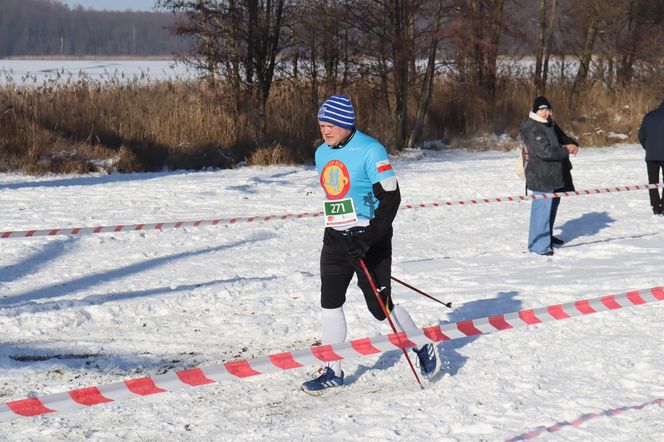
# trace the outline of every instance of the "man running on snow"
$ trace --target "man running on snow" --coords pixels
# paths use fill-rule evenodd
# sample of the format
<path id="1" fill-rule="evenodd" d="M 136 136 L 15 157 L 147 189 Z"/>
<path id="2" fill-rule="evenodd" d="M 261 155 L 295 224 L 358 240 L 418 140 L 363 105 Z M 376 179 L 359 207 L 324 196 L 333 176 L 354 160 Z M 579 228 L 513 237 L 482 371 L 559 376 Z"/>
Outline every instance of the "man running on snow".
<path id="1" fill-rule="evenodd" d="M 386 308 L 398 331 L 410 332 L 418 329 L 405 308 L 392 304 L 391 287 L 392 223 L 397 213 L 401 198 L 398 183 L 386 150 L 380 142 L 356 129 L 354 109 L 350 99 L 342 95 L 334 95 L 322 104 L 318 113 L 319 125 L 324 142 L 316 150 L 315 161 L 321 184 L 325 192 L 324 210 L 325 228 L 320 260 L 321 278 L 321 324 L 322 344 L 326 345 L 342 343 L 346 340 L 347 328 L 343 307 L 347 289 L 354 274 L 363 293 L 368 309 L 377 320 L 387 322 L 386 317 L 360 264 L 360 258 L 364 260 Z M 345 378 L 339 361 L 335 361 L 320 369 L 318 377 L 303 384 L 301 389 L 312 395 L 322 394 L 326 389 L 342 386 Z M 436 358 L 433 344 L 427 344 L 416 350 L 422 375 L 430 378 L 436 367 Z"/>

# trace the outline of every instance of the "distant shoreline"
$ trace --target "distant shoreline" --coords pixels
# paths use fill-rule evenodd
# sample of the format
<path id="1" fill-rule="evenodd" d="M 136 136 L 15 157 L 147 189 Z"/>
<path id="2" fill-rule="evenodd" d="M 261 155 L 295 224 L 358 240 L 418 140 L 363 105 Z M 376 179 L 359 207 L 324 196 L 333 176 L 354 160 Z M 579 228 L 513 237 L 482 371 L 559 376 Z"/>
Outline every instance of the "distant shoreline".
<path id="1" fill-rule="evenodd" d="M 106 60 L 121 61 L 144 60 L 152 60 L 159 61 L 163 60 L 168 61 L 176 61 L 177 57 L 172 55 L 120 55 L 116 56 L 102 55 L 70 56 L 48 55 L 33 56 L 28 55 L 24 56 L 12 56 L 0 58 L 0 60 L 32 61 L 43 61 L 47 60 L 66 61 L 75 61 L 80 60 L 84 61 L 91 60 Z"/>

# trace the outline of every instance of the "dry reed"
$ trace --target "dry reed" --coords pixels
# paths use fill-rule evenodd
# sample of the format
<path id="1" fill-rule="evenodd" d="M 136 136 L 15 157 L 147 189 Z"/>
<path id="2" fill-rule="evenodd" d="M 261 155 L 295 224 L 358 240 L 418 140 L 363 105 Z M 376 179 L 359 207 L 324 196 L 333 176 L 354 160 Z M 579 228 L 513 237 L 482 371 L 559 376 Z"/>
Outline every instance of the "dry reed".
<path id="1" fill-rule="evenodd" d="M 30 174 L 84 172 L 99 170 L 129 172 L 171 169 L 227 168 L 242 160 L 252 165 L 311 162 L 315 145 L 320 142 L 315 116 L 318 104 L 324 97 L 313 99 L 310 90 L 302 84 L 283 82 L 275 84 L 266 111 L 264 126 L 258 131 L 255 113 L 237 109 L 224 85 L 182 81 L 146 82 L 116 78 L 101 84 L 84 77 L 78 80 L 55 78 L 42 85 L 18 86 L 9 82 L 0 88 L 0 171 L 18 171 Z M 529 82 L 518 78 L 500 80 L 494 100 L 485 99 L 471 87 L 448 80 L 437 82 L 423 133 L 423 139 L 438 140 L 445 146 L 471 146 L 478 149 L 502 147 L 511 148 L 510 142 L 497 147 L 490 136 L 483 141 L 480 136 L 505 133 L 515 140 L 520 121 L 527 116 L 533 96 Z M 561 83 L 549 86 L 548 96 L 553 104 L 556 117 L 567 131 L 578 138 L 582 145 L 603 145 L 623 141 L 612 133 L 625 134 L 633 143 L 643 114 L 659 103 L 659 97 L 643 84 L 625 89 L 610 89 L 598 83 L 590 87 L 580 97 L 570 97 L 570 84 Z M 378 91 L 360 82 L 343 92 L 354 98 L 359 128 L 382 140 L 393 152 L 391 107 Z M 410 105 L 410 112 L 414 114 L 415 100 Z"/>

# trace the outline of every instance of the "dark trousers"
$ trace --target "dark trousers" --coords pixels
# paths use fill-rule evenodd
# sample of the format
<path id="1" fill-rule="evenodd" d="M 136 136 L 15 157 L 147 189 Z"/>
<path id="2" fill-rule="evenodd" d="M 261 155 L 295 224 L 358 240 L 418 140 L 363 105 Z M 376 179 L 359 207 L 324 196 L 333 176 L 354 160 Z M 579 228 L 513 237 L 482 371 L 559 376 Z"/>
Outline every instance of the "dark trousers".
<path id="1" fill-rule="evenodd" d="M 320 259 L 321 283 L 321 307 L 328 309 L 338 308 L 344 305 L 346 298 L 346 292 L 354 274 L 357 276 L 358 284 L 363 293 L 368 309 L 377 320 L 383 321 L 386 317 L 360 264 L 358 259 L 351 257 L 346 250 L 346 239 L 334 229 L 326 228 Z M 392 311 L 391 288 L 391 279 L 392 229 L 386 235 L 369 249 L 364 260 L 371 276 L 388 311 Z"/>
<path id="2" fill-rule="evenodd" d="M 656 184 L 661 182 L 660 178 L 661 176 L 660 171 L 664 171 L 664 161 L 646 161 L 649 184 Z M 658 188 L 649 189 L 650 203 L 655 213 L 662 213 L 662 197 Z"/>

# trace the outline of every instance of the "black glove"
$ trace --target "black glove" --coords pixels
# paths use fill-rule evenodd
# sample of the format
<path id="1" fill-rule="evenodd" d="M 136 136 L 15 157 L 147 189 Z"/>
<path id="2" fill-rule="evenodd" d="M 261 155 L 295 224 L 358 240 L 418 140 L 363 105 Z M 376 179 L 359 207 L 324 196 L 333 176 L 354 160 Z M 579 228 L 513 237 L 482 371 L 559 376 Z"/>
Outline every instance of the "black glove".
<path id="1" fill-rule="evenodd" d="M 373 243 L 372 233 L 369 227 L 354 227 L 342 232 L 346 241 L 346 250 L 349 255 L 357 259 L 364 258 L 367 252 Z"/>

